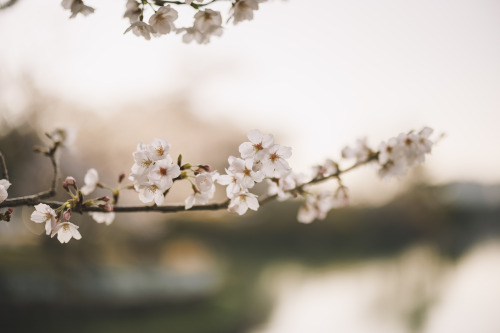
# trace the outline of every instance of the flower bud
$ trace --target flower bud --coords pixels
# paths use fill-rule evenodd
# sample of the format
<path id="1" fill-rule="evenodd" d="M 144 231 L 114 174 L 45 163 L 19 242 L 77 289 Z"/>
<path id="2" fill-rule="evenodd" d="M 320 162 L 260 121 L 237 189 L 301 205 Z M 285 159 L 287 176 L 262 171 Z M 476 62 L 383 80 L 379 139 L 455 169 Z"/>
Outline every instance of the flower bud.
<path id="1" fill-rule="evenodd" d="M 121 173 L 119 176 L 118 181 L 118 183 L 121 183 L 124 179 L 126 175 L 125 173 Z"/>
<path id="2" fill-rule="evenodd" d="M 63 218 L 65 221 L 69 221 L 69 220 L 71 217 L 71 210 L 70 209 L 66 210 L 63 214 Z"/>
<path id="3" fill-rule="evenodd" d="M 76 184 L 76 180 L 73 177 L 69 176 L 68 176 L 63 183 L 63 187 L 66 191 L 70 192 L 69 187 L 69 186 L 73 186 L 76 191 L 78 189 Z"/>
<path id="4" fill-rule="evenodd" d="M 98 200 L 108 202 L 111 200 L 109 196 L 104 196 L 97 199 Z"/>
<path id="5" fill-rule="evenodd" d="M 107 203 L 107 204 L 104 205 L 104 207 L 105 211 L 110 212 L 112 212 L 114 209 L 112 205 Z"/>

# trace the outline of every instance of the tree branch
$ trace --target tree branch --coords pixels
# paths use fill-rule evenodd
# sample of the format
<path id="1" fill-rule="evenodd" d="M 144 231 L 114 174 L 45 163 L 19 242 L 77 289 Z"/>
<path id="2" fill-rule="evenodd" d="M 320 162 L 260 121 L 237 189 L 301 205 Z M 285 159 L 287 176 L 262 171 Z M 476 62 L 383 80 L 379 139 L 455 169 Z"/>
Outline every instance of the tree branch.
<path id="1" fill-rule="evenodd" d="M 0 10 L 2 10 L 12 6 L 17 3 L 18 0 L 8 0 L 6 3 L 2 4 L 0 4 Z"/>

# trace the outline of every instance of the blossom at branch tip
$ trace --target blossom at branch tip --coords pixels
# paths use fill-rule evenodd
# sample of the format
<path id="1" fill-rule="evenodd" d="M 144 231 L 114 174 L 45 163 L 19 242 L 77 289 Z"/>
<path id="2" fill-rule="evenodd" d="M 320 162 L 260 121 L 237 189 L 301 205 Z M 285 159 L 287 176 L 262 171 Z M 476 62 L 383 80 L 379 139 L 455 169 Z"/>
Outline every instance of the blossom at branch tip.
<path id="1" fill-rule="evenodd" d="M 84 180 L 85 185 L 81 188 L 81 191 L 83 195 L 88 195 L 94 191 L 99 181 L 99 178 L 97 170 L 93 168 L 90 168 L 85 175 Z"/>
<path id="2" fill-rule="evenodd" d="M 45 204 L 41 203 L 35 206 L 34 205 L 35 211 L 31 215 L 31 220 L 36 223 L 45 223 L 46 234 L 49 235 L 56 226 L 56 214 L 54 210 L 49 206 Z"/>
<path id="3" fill-rule="evenodd" d="M 241 192 L 234 195 L 229 204 L 228 209 L 229 212 L 234 212 L 242 215 L 246 213 L 248 209 L 253 209 L 251 210 L 257 211 L 259 207 L 259 203 L 256 195 L 252 193 L 248 192 Z"/>
<path id="4" fill-rule="evenodd" d="M 433 143 L 429 138 L 433 131 L 430 127 L 426 127 L 417 133 L 413 132 L 407 133 L 402 133 L 395 137 L 390 138 L 387 142 L 383 141 L 379 146 L 379 150 L 378 161 L 381 166 L 379 170 L 379 175 L 383 178 L 391 176 L 398 176 L 403 175 L 407 172 L 408 168 L 425 161 L 425 155 L 431 153 Z"/>
<path id="5" fill-rule="evenodd" d="M 69 18 L 73 18 L 76 17 L 79 13 L 85 16 L 90 15 L 88 14 L 94 13 L 94 8 L 85 5 L 82 0 L 63 0 L 61 4 L 64 9 L 68 9 L 70 10 L 72 14 Z"/>
<path id="6" fill-rule="evenodd" d="M 324 163 L 313 167 L 313 178 L 321 178 L 328 177 L 337 173 L 339 169 L 338 168 L 338 164 L 332 160 L 330 159 L 326 159 Z"/>
<path id="7" fill-rule="evenodd" d="M 150 26 L 159 34 L 167 34 L 171 32 L 171 31 L 175 31 L 175 27 L 173 22 L 178 18 L 178 12 L 169 5 L 158 8 L 156 13 L 151 16 L 149 20 Z"/>
<path id="8" fill-rule="evenodd" d="M 7 191 L 11 184 L 8 180 L 4 179 L 3 179 L 1 180 L 0 181 L 0 203 L 1 203 L 6 200 L 8 196 L 8 192 Z"/>
<path id="9" fill-rule="evenodd" d="M 58 223 L 52 231 L 51 236 L 52 237 L 54 237 L 57 233 L 57 237 L 61 244 L 62 243 L 67 243 L 72 239 L 70 238 L 74 238 L 77 240 L 81 239 L 82 236 L 78 230 L 78 226 L 68 221 L 60 223 Z"/>
<path id="10" fill-rule="evenodd" d="M 109 225 L 114 221 L 115 217 L 115 213 L 113 212 L 89 212 L 89 215 L 98 223 L 104 223 L 107 225 Z"/>
<path id="11" fill-rule="evenodd" d="M 151 38 L 151 34 L 156 33 L 155 29 L 148 24 L 142 21 L 136 21 L 131 24 L 130 27 L 125 30 L 124 34 L 131 30 L 137 36 L 141 36 L 145 38 L 146 40 L 150 40 Z"/>

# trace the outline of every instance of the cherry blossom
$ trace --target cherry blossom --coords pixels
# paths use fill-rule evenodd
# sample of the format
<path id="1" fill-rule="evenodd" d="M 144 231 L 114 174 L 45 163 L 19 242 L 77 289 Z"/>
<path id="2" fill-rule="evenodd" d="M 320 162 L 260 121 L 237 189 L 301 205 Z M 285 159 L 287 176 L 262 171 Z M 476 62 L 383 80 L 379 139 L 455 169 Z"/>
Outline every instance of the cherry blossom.
<path id="1" fill-rule="evenodd" d="M 180 175 L 180 168 L 177 164 L 173 164 L 170 156 L 168 156 L 164 159 L 155 162 L 148 175 L 149 180 L 155 185 L 162 191 L 169 189 L 173 184 L 173 179 Z"/>
<path id="2" fill-rule="evenodd" d="M 113 212 L 89 212 L 89 215 L 98 223 L 104 223 L 107 225 L 109 225 L 114 221 L 115 217 L 115 213 Z"/>
<path id="3" fill-rule="evenodd" d="M 83 195 L 88 195 L 94 191 L 99 181 L 99 178 L 97 170 L 93 168 L 90 168 L 85 175 L 84 180 L 85 185 L 80 189 Z"/>
<path id="4" fill-rule="evenodd" d="M 207 204 L 209 200 L 213 198 L 216 189 L 215 186 L 215 182 L 219 177 L 218 172 L 214 171 L 212 172 L 203 172 L 195 176 L 195 183 L 193 186 L 193 194 L 188 197 L 185 201 L 185 210 L 190 209 L 194 204 L 198 204 L 203 205 Z"/>
<path id="5" fill-rule="evenodd" d="M 229 204 L 228 209 L 229 212 L 235 212 L 241 215 L 245 214 L 248 209 L 253 209 L 251 210 L 257 211 L 259 207 L 259 203 L 256 195 L 252 193 L 246 192 L 241 192 L 234 195 Z"/>
<path id="6" fill-rule="evenodd" d="M 363 162 L 367 160 L 368 160 L 371 151 L 366 142 L 366 138 L 362 138 L 357 140 L 355 146 L 353 147 L 347 146 L 343 149 L 341 153 L 344 158 L 355 158 L 357 163 Z"/>
<path id="7" fill-rule="evenodd" d="M 239 147 L 239 151 L 243 159 L 252 158 L 259 161 L 267 149 L 274 145 L 274 137 L 270 134 L 263 135 L 259 130 L 250 130 L 247 136 L 250 142 L 246 142 L 242 143 Z"/>
<path id="8" fill-rule="evenodd" d="M 306 223 L 311 223 L 316 219 L 323 220 L 327 215 L 328 211 L 332 208 L 333 202 L 333 198 L 331 192 L 325 191 L 318 194 L 309 194 L 306 199 L 305 203 L 300 207 L 297 218 L 299 222 Z"/>
<path id="9" fill-rule="evenodd" d="M 136 21 L 131 24 L 130 27 L 125 30 L 124 34 L 131 30 L 137 36 L 141 36 L 145 38 L 146 40 L 150 40 L 151 38 L 151 34 L 155 33 L 156 31 L 148 24 L 142 21 Z"/>
<path id="10" fill-rule="evenodd" d="M 291 148 L 276 144 L 267 150 L 261 160 L 262 164 L 262 170 L 266 177 L 280 177 L 287 174 L 291 169 L 286 159 L 291 157 L 292 153 Z"/>
<path id="11" fill-rule="evenodd" d="M 52 231 L 51 236 L 52 237 L 54 237 L 57 233 L 57 236 L 58 240 L 62 243 L 67 243 L 72 239 L 70 238 L 74 238 L 77 240 L 81 239 L 82 236 L 78 230 L 78 226 L 68 221 L 66 222 L 58 223 Z"/>
<path id="12" fill-rule="evenodd" d="M 75 16 L 80 13 L 85 16 L 90 15 L 88 14 L 94 13 L 94 8 L 85 5 L 82 0 L 63 0 L 61 4 L 62 5 L 64 9 L 68 9 L 70 10 L 72 14 L 70 17 L 71 18 L 77 17 Z"/>
<path id="13" fill-rule="evenodd" d="M 49 206 L 45 204 L 41 203 L 35 206 L 35 210 L 32 214 L 30 219 L 36 223 L 45 223 L 46 234 L 49 235 L 56 225 L 56 214 L 54 210 Z"/>
<path id="14" fill-rule="evenodd" d="M 258 5 L 259 1 L 257 0 L 238 0 L 232 8 L 233 24 L 237 25 L 236 24 L 242 21 L 247 20 L 252 20 L 253 18 L 254 11 L 259 9 Z"/>
<path id="15" fill-rule="evenodd" d="M 159 34 L 167 34 L 175 30 L 174 21 L 178 18 L 178 14 L 176 10 L 167 5 L 159 8 L 157 12 L 150 17 L 149 22 L 150 26 Z"/>
<path id="16" fill-rule="evenodd" d="M 11 184 L 8 180 L 4 179 L 3 179 L 1 180 L 0 181 L 0 203 L 1 203 L 6 200 L 8 196 L 8 192 L 7 191 Z"/>

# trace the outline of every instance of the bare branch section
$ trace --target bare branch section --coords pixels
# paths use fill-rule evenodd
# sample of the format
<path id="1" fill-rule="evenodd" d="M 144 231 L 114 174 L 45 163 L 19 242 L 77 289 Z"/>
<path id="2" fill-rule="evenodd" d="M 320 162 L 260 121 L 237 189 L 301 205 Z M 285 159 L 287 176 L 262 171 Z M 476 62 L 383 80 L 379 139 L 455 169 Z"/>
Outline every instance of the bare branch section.
<path id="1" fill-rule="evenodd" d="M 0 4 L 0 10 L 3 10 L 7 8 L 12 6 L 18 2 L 18 0 L 8 0 L 8 1 L 2 4 Z"/>

